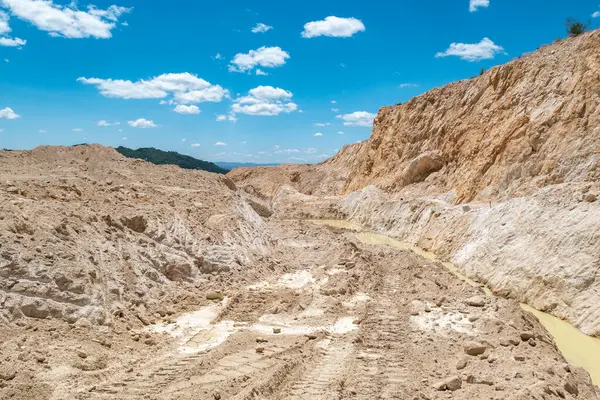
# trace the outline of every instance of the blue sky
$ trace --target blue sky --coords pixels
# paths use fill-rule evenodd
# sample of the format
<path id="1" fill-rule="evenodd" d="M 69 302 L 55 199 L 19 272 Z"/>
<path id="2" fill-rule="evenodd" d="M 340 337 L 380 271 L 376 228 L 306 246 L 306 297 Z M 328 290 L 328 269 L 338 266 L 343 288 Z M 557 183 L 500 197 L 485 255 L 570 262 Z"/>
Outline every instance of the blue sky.
<path id="1" fill-rule="evenodd" d="M 595 28 L 600 20 L 600 0 L 561 1 L 557 0 L 392 0 L 246 1 L 209 2 L 185 0 L 99 0 L 71 2 L 56 0 L 0 0 L 0 148 L 28 149 L 41 145 L 70 145 L 84 142 L 136 148 L 150 146 L 177 151 L 210 161 L 271 162 L 316 162 L 330 156 L 344 145 L 369 138 L 373 116 L 383 106 L 403 102 L 434 87 L 479 74 L 480 69 L 503 63 L 565 35 L 564 22 L 568 16 L 591 22 Z"/>

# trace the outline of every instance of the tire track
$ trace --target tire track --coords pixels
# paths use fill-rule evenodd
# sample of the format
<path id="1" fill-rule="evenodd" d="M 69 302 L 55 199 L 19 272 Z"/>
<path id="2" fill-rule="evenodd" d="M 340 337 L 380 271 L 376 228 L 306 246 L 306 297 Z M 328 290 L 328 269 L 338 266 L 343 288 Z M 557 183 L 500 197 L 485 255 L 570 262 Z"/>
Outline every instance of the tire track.
<path id="1" fill-rule="evenodd" d="M 375 393 L 380 396 L 376 398 L 389 399 L 393 398 L 404 399 L 409 395 L 407 384 L 409 377 L 406 347 L 408 341 L 407 328 L 409 324 L 408 311 L 402 309 L 400 302 L 401 294 L 406 288 L 406 282 L 402 280 L 401 271 L 393 269 L 387 270 L 381 281 L 379 293 L 368 308 L 366 319 L 361 324 L 360 346 L 354 356 L 352 368 L 354 372 L 353 377 L 349 381 L 347 390 L 355 399 L 373 399 Z"/>

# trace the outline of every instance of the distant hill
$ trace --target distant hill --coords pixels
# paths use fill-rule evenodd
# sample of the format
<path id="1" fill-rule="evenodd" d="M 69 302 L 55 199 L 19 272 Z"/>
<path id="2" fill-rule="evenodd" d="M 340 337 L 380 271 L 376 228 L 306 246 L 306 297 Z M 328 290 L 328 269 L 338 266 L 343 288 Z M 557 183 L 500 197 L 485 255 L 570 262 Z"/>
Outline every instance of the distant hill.
<path id="1" fill-rule="evenodd" d="M 125 157 L 132 158 L 142 159 L 151 163 L 159 165 L 176 165 L 182 168 L 187 169 L 200 170 L 222 174 L 227 174 L 228 170 L 212 163 L 198 159 L 172 151 L 164 151 L 154 148 L 140 148 L 135 150 L 120 146 L 115 149 L 117 151 Z"/>
<path id="2" fill-rule="evenodd" d="M 276 166 L 280 164 L 275 163 L 269 163 L 263 164 L 251 163 L 229 162 L 215 162 L 215 164 L 222 168 L 229 170 L 240 167 L 253 167 L 272 166 Z"/>

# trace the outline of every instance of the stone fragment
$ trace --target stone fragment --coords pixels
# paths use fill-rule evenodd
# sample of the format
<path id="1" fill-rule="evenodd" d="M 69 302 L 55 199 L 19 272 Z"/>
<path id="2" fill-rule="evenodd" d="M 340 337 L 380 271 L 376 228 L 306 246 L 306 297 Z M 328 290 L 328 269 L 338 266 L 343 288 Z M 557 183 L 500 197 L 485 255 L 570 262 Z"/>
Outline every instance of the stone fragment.
<path id="1" fill-rule="evenodd" d="M 441 391 L 449 390 L 451 391 L 455 391 L 460 389 L 462 385 L 462 379 L 458 376 L 452 376 L 445 379 L 434 384 L 433 386 L 436 390 Z"/>
<path id="2" fill-rule="evenodd" d="M 463 358 L 457 362 L 456 367 L 457 370 L 461 370 L 467 367 L 468 363 L 468 359 L 466 357 L 464 358 Z"/>
<path id="3" fill-rule="evenodd" d="M 520 335 L 522 341 L 527 341 L 535 337 L 536 336 L 532 333 L 534 332 L 526 331 L 524 333 L 523 331 Z"/>
<path id="4" fill-rule="evenodd" d="M 465 304 L 466 304 L 473 307 L 483 307 L 485 304 L 485 299 L 481 296 L 475 296 L 465 300 Z"/>
<path id="5" fill-rule="evenodd" d="M 470 342 L 465 345 L 465 353 L 471 356 L 478 356 L 484 354 L 486 350 L 487 346 L 483 344 L 475 342 Z"/>

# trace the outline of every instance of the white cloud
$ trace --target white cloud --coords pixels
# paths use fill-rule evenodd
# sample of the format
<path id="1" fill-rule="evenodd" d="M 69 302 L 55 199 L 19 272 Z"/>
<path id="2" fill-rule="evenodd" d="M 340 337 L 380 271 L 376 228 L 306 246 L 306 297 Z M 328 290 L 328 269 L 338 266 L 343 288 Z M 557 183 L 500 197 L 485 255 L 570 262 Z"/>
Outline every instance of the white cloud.
<path id="1" fill-rule="evenodd" d="M 0 35 L 2 35 L 11 32 L 11 29 L 9 25 L 9 19 L 10 17 L 5 12 L 1 11 L 0 12 Z"/>
<path id="2" fill-rule="evenodd" d="M 181 140 L 182 142 L 186 142 L 187 139 L 186 138 L 182 138 Z"/>
<path id="3" fill-rule="evenodd" d="M 329 16 L 324 19 L 325 20 L 309 22 L 304 25 L 304 30 L 302 33 L 302 37 L 307 38 L 311 38 L 320 36 L 339 37 L 350 37 L 358 32 L 365 31 L 365 26 L 361 21 L 355 18 L 341 18 L 334 16 Z"/>
<path id="4" fill-rule="evenodd" d="M 232 112 L 250 115 L 274 116 L 283 113 L 289 113 L 297 110 L 297 105 L 291 101 L 293 94 L 289 91 L 283 89 L 270 86 L 259 86 L 248 91 L 248 95 L 239 97 L 235 100 L 232 106 Z"/>
<path id="5" fill-rule="evenodd" d="M 410 83 L 403 83 L 397 86 L 400 88 L 411 88 L 418 87 L 418 84 Z"/>
<path id="6" fill-rule="evenodd" d="M 0 119 L 8 119 L 10 120 L 20 118 L 20 115 L 16 114 L 11 108 L 7 107 L 8 108 L 1 109 L 0 112 Z"/>
<path id="7" fill-rule="evenodd" d="M 200 113 L 200 110 L 198 106 L 194 105 L 190 105 L 190 106 L 180 104 L 175 107 L 173 111 L 180 114 L 187 115 L 196 115 Z"/>
<path id="8" fill-rule="evenodd" d="M 7 63 L 9 63 L 9 60 L 5 58 L 4 61 Z"/>
<path id="9" fill-rule="evenodd" d="M 376 114 L 371 113 L 364 111 L 358 111 L 350 114 L 340 115 L 339 114 L 336 118 L 342 119 L 344 122 L 344 126 L 349 126 L 368 127 L 372 126 L 374 118 L 376 117 Z"/>
<path id="10" fill-rule="evenodd" d="M 39 133 L 43 133 L 41 134 L 46 133 L 47 133 L 47 131 L 43 129 L 41 129 L 40 128 Z"/>
<path id="11" fill-rule="evenodd" d="M 475 12 L 480 7 L 486 8 L 489 6 L 490 0 L 470 0 L 470 6 L 469 8 L 470 12 Z"/>
<path id="12" fill-rule="evenodd" d="M 322 133 L 318 132 L 313 135 L 316 137 L 321 137 L 324 135 Z"/>
<path id="13" fill-rule="evenodd" d="M 2 5 L 8 9 L 13 15 L 34 25 L 41 30 L 49 32 L 51 36 L 70 38 L 112 38 L 111 30 L 115 28 L 120 16 L 131 11 L 132 9 L 113 5 L 105 10 L 99 9 L 92 5 L 88 6 L 87 12 L 78 10 L 72 2 L 69 6 L 54 4 L 52 0 L 2 0 Z"/>
<path id="14" fill-rule="evenodd" d="M 143 118 L 141 118 L 134 121 L 128 121 L 128 125 L 134 128 L 156 128 L 157 126 L 152 120 L 148 120 Z"/>
<path id="15" fill-rule="evenodd" d="M 304 153 L 308 154 L 312 154 L 316 153 L 317 149 L 315 148 L 308 148 L 304 150 Z"/>
<path id="16" fill-rule="evenodd" d="M 122 140 L 126 140 L 129 138 L 126 137 L 122 137 Z"/>
<path id="17" fill-rule="evenodd" d="M 333 100 L 329 103 L 333 104 L 337 104 L 337 101 L 335 100 Z"/>
<path id="18" fill-rule="evenodd" d="M 220 60 L 224 58 L 220 53 L 217 53 L 214 57 L 214 59 L 219 60 Z"/>
<path id="19" fill-rule="evenodd" d="M 315 123 L 315 126 L 322 127 L 328 126 L 332 125 L 328 122 L 326 123 Z"/>
<path id="20" fill-rule="evenodd" d="M 345 133 L 342 131 L 338 131 L 337 134 L 342 135 Z"/>
<path id="21" fill-rule="evenodd" d="M 104 127 L 106 127 L 120 125 L 120 122 L 118 122 L 110 123 L 104 120 L 100 120 L 99 122 L 98 120 L 97 126 Z"/>
<path id="22" fill-rule="evenodd" d="M 80 128 L 73 128 L 72 131 L 75 132 L 81 132 L 84 131 Z"/>
<path id="23" fill-rule="evenodd" d="M 338 113 L 340 110 L 341 109 L 335 108 L 331 108 L 331 111 L 335 113 Z"/>
<path id="24" fill-rule="evenodd" d="M 239 53 L 235 55 L 229 67 L 229 71 L 234 72 L 245 72 L 253 69 L 258 66 L 266 68 L 280 67 L 286 63 L 286 59 L 290 59 L 290 55 L 279 47 L 264 47 L 264 46 L 256 50 L 250 50 L 247 54 Z"/>
<path id="25" fill-rule="evenodd" d="M 222 122 L 220 121 L 225 121 L 227 118 L 227 116 L 225 115 L 217 115 L 216 120 L 217 121 Z"/>
<path id="26" fill-rule="evenodd" d="M 0 37 L 0 46 L 9 47 L 20 47 L 26 45 L 27 41 L 19 38 Z"/>
<path id="27" fill-rule="evenodd" d="M 446 51 L 437 53 L 435 57 L 457 56 L 464 60 L 471 62 L 480 61 L 486 59 L 493 59 L 495 55 L 504 51 L 503 47 L 497 45 L 486 36 L 481 42 L 474 44 L 452 43 Z"/>
<path id="28" fill-rule="evenodd" d="M 229 96 L 229 92 L 218 85 L 213 85 L 195 75 L 187 73 L 172 73 L 160 75 L 149 80 L 141 80 L 134 82 L 127 80 L 121 80 L 90 78 L 81 77 L 77 79 L 80 83 L 94 85 L 98 89 L 103 96 L 126 99 L 141 99 L 164 98 L 172 94 L 176 100 L 181 103 L 220 102 L 225 97 Z"/>
<path id="29" fill-rule="evenodd" d="M 222 142 L 217 142 L 216 141 L 215 146 L 226 146 L 226 143 Z"/>
<path id="30" fill-rule="evenodd" d="M 265 72 L 260 69 L 256 69 L 256 75 L 262 76 L 266 76 L 269 74 Z"/>
<path id="31" fill-rule="evenodd" d="M 273 27 L 265 24 L 263 23 L 257 23 L 257 25 L 251 29 L 252 33 L 263 33 L 273 29 Z"/>
<path id="32" fill-rule="evenodd" d="M 186 92 L 175 93 L 175 100 L 181 103 L 191 103 L 214 102 L 218 102 L 222 101 L 224 97 L 229 97 L 229 94 L 227 90 L 218 85 L 216 85 L 205 89 L 199 90 L 193 90 Z"/>
<path id="33" fill-rule="evenodd" d="M 199 147 L 202 145 L 198 143 L 194 143 L 190 145 L 192 146 L 190 147 Z"/>
<path id="34" fill-rule="evenodd" d="M 600 11 L 597 11 L 592 14 L 592 18 L 596 18 L 600 17 Z"/>
<path id="35" fill-rule="evenodd" d="M 280 149 L 275 151 L 274 154 L 283 154 L 283 153 L 287 154 L 300 153 L 300 150 L 296 149 Z"/>

